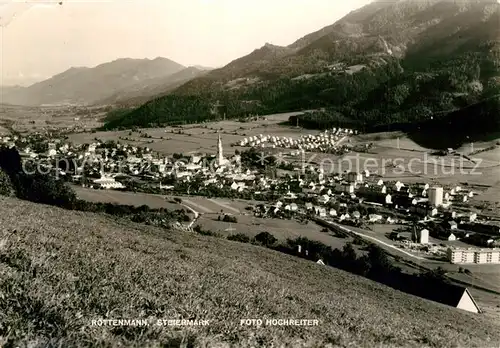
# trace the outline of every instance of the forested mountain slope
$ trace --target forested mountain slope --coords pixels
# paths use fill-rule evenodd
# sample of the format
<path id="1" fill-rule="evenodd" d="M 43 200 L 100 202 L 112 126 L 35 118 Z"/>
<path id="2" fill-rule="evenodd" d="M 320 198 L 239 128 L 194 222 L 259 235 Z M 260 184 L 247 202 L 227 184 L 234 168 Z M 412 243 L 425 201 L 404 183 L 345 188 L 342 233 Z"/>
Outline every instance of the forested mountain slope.
<path id="1" fill-rule="evenodd" d="M 391 125 L 409 125 L 431 120 L 443 120 L 452 112 L 468 107 L 479 105 L 479 112 L 486 123 L 463 121 L 473 126 L 466 131 L 478 134 L 498 128 L 500 124 L 498 117 L 500 65 L 500 4 L 494 1 L 397 0 L 391 1 L 378 1 L 352 12 L 332 25 L 304 37 L 287 47 L 274 46 L 269 44 L 223 67 L 186 83 L 168 95 L 154 100 L 133 111 L 107 123 L 106 128 L 156 125 L 219 118 L 224 113 L 229 117 L 327 107 L 325 113 L 303 116 L 303 124 L 314 127 L 348 124 L 367 131 L 374 127 L 378 129 Z"/>

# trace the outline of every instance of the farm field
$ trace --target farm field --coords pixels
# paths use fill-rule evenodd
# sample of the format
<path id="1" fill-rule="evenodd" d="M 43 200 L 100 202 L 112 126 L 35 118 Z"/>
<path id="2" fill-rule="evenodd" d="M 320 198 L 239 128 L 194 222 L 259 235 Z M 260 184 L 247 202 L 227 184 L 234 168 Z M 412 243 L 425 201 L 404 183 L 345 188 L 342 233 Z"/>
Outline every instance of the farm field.
<path id="1" fill-rule="evenodd" d="M 73 346 L 82 341 L 91 345 L 152 347 L 162 345 L 177 346 L 186 339 L 193 346 L 271 346 L 278 345 L 311 347 L 326 346 L 333 341 L 338 346 L 352 345 L 362 347 L 390 346 L 405 347 L 420 347 L 422 342 L 435 347 L 485 347 L 500 343 L 500 324 L 482 315 L 477 315 L 409 295 L 346 272 L 256 246 L 188 233 L 164 230 L 142 225 L 119 223 L 105 216 L 71 211 L 10 199 L 2 199 L 0 206 L 0 227 L 0 238 L 3 242 L 0 252 L 0 289 L 12 302 L 0 301 L 1 322 L 14 329 L 8 339 L 16 346 L 24 346 L 36 341 L 38 345 L 47 346 L 50 338 L 59 338 L 62 346 Z M 118 332 L 111 326 L 91 326 L 91 319 L 110 318 L 138 318 L 153 323 L 158 319 L 208 319 L 209 326 L 185 327 L 160 327 L 153 324 L 142 328 L 124 327 Z M 318 326 L 307 327 L 263 326 L 257 330 L 253 327 L 240 325 L 240 318 L 306 318 L 319 320 Z M 61 297 L 53 299 L 54 281 Z M 38 320 L 38 326 L 29 325 L 33 314 Z M 15 228 L 16 238 L 7 237 Z"/>
<path id="2" fill-rule="evenodd" d="M 161 154 L 172 154 L 176 152 L 198 152 L 211 154 L 216 152 L 218 134 L 220 133 L 226 153 L 231 154 L 237 149 L 242 150 L 239 146 L 232 147 L 231 144 L 238 142 L 245 137 L 266 134 L 298 138 L 304 134 L 316 134 L 320 131 L 304 130 L 299 128 L 278 125 L 287 120 L 292 115 L 300 114 L 300 112 L 271 115 L 267 115 L 265 120 L 261 120 L 249 122 L 242 122 L 231 120 L 199 124 L 184 125 L 186 126 L 140 129 L 141 134 L 147 134 L 147 139 L 138 132 L 118 131 L 87 133 L 76 133 L 69 136 L 69 140 L 77 144 L 90 143 L 96 138 L 104 141 L 113 140 L 134 145 L 146 146 Z"/>
<path id="3" fill-rule="evenodd" d="M 407 135 L 402 132 L 386 132 L 366 134 L 361 134 L 352 138 L 352 144 L 359 144 L 372 143 L 376 147 L 383 147 L 422 152 L 426 152 L 430 150 L 426 148 L 419 145 L 415 142 L 407 137 Z"/>
<path id="4" fill-rule="evenodd" d="M 71 185 L 72 188 L 80 199 L 92 202 L 113 203 L 125 205 L 139 206 L 146 205 L 153 209 L 165 208 L 170 210 L 183 209 L 185 208 L 181 205 L 172 203 L 162 195 L 158 195 L 142 193 L 136 193 L 123 191 L 94 189 L 86 188 L 76 185 Z"/>
<path id="5" fill-rule="evenodd" d="M 260 202 L 252 201 L 248 201 L 236 199 L 232 200 L 231 199 L 217 198 L 211 198 L 192 196 L 172 196 L 168 195 L 167 200 L 174 199 L 172 198 L 177 197 L 182 199 L 182 203 L 188 205 L 202 214 L 218 214 L 222 212 L 227 214 L 236 215 L 242 214 L 246 212 L 246 207 L 257 204 Z"/>
<path id="6" fill-rule="evenodd" d="M 332 232 L 322 232 L 322 227 L 312 222 L 304 225 L 294 220 L 276 219 L 267 219 L 257 218 L 250 216 L 237 216 L 237 223 L 230 223 L 217 220 L 217 216 L 202 216 L 196 223 L 204 229 L 220 233 L 225 236 L 240 233 L 253 237 L 261 232 L 267 231 L 280 240 L 293 239 L 301 236 L 309 239 L 318 241 L 335 248 L 342 249 L 347 242 L 352 241 L 352 238 L 339 238 L 334 236 Z"/>
<path id="7" fill-rule="evenodd" d="M 101 126 L 102 122 L 100 120 L 105 113 L 90 109 L 81 108 L 80 111 L 85 110 L 85 112 L 78 113 L 79 109 L 74 107 L 60 106 L 28 107 L 22 106 L 0 105 L 0 123 L 5 122 L 10 123 L 13 129 L 22 133 L 27 132 L 43 131 L 48 128 L 54 128 L 59 129 L 76 127 L 89 130 Z"/>

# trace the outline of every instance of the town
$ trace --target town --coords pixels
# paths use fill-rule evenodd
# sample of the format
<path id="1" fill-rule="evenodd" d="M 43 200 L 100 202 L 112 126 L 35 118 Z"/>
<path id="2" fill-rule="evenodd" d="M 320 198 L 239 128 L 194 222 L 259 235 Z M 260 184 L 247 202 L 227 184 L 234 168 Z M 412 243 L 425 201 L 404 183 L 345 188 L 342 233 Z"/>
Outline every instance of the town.
<path id="1" fill-rule="evenodd" d="M 426 259 L 456 264 L 500 264 L 500 224 L 490 217 L 473 212 L 467 204 L 478 192 L 465 186 L 452 185 L 447 187 L 426 182 L 406 183 L 401 180 L 394 181 L 369 170 L 333 172 L 331 168 L 320 163 L 309 163 L 305 157 L 306 150 L 334 154 L 347 154 L 354 149 L 349 143 L 350 137 L 358 133 L 349 129 L 334 129 L 295 138 L 261 134 L 244 138 L 230 146 L 239 145 L 241 149 L 228 156 L 224 154 L 223 136 L 218 135 L 215 154 L 193 153 L 175 153 L 171 156 L 163 156 L 146 147 L 123 144 L 118 141 L 95 141 L 89 144 L 74 145 L 67 141 L 67 137 L 56 133 L 33 133 L 23 136 L 4 136 L 0 140 L 5 146 L 18 148 L 24 163 L 36 164 L 33 168 L 42 173 L 50 173 L 76 187 L 94 190 L 113 190 L 162 195 L 167 199 L 195 196 L 235 199 L 247 201 L 251 208 L 247 212 L 258 218 L 309 221 L 315 222 L 336 235 L 348 234 L 375 241 L 390 252 L 420 259 Z M 197 218 L 204 213 L 189 203 L 188 207 Z M 197 221 L 192 221 L 183 228 L 191 230 Z M 236 221 L 235 217 L 224 220 Z"/>

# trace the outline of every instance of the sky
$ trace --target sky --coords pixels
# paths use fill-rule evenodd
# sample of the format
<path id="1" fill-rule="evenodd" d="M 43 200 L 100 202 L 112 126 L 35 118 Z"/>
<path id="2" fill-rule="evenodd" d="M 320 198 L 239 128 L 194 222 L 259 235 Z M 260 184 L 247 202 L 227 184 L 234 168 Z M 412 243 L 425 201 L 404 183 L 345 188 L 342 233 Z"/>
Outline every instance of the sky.
<path id="1" fill-rule="evenodd" d="M 371 2 L 370 0 L 155 0 L 63 0 L 61 6 L 57 0 L 0 0 L 0 85 L 27 85 L 50 77 L 74 66 L 84 66 L 91 67 L 120 58 L 147 58 L 166 57 L 186 66 L 199 65 L 210 67 L 221 67 L 233 60 L 249 53 L 267 43 L 278 45 L 288 45 L 305 35 L 333 23 L 351 11 Z"/>

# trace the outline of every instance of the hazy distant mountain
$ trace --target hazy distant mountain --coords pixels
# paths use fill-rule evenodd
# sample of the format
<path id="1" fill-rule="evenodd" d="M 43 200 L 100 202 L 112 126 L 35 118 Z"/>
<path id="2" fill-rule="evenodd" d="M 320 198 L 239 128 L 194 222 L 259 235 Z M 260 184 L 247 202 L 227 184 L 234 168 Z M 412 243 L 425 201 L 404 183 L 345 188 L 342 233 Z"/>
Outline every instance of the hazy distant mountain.
<path id="1" fill-rule="evenodd" d="M 96 102 L 98 104 L 116 104 L 122 106 L 129 106 L 140 105 L 146 102 L 151 98 L 164 95 L 190 80 L 196 77 L 204 75 L 208 72 L 208 68 L 201 69 L 196 67 L 188 67 L 173 74 L 165 76 L 147 79 L 128 87 L 120 90 L 108 97 L 102 99 Z"/>
<path id="2" fill-rule="evenodd" d="M 493 0 L 383 0 L 376 1 L 350 13 L 335 23 L 303 37 L 286 47 L 267 44 L 247 55 L 184 84 L 170 94 L 138 109 L 108 123 L 107 127 L 186 122 L 217 118 L 223 113 L 230 117 L 319 108 L 330 108 L 329 114 L 304 117 L 303 123 L 313 127 L 322 127 L 346 124 L 364 129 L 394 125 L 415 124 L 430 119 L 445 119 L 451 111 L 468 107 L 482 117 L 482 122 L 467 121 L 467 114 L 461 118 L 462 131 L 473 131 L 470 124 L 482 131 L 500 128 L 499 112 L 495 113 L 500 104 L 497 96 L 500 92 L 500 4 Z M 214 112 L 214 104 L 223 105 Z M 446 124 L 453 124 L 446 119 Z"/>
<path id="3" fill-rule="evenodd" d="M 135 59 L 125 58 L 102 64 L 93 68 L 81 67 L 74 67 L 51 78 L 22 89 L 4 94 L 4 101 L 11 104 L 28 105 L 34 105 L 63 103 L 92 104 L 119 91 L 121 91 L 154 78 L 162 78 L 176 73 L 184 69 L 184 66 L 166 58 L 159 57 L 155 59 Z"/>

